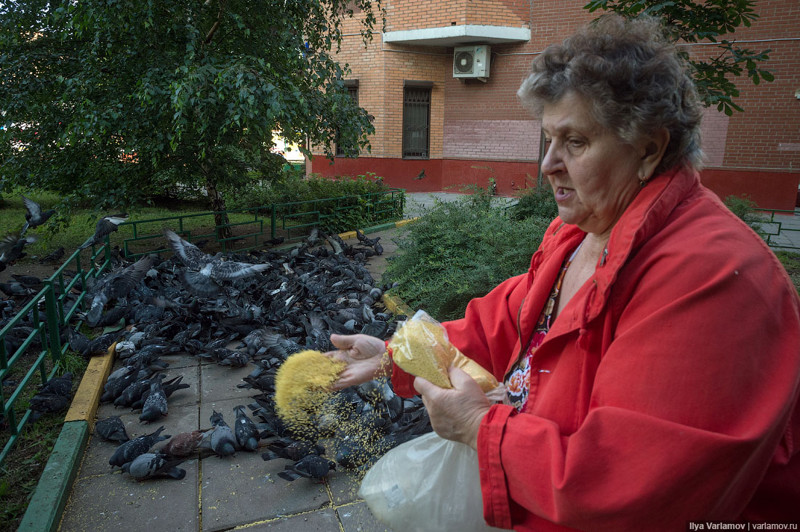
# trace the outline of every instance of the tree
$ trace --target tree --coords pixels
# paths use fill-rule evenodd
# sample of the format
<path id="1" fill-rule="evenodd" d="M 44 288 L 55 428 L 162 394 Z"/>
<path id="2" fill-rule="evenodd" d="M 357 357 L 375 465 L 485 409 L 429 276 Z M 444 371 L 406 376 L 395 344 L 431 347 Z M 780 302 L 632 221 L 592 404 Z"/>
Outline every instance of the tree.
<path id="1" fill-rule="evenodd" d="M 332 59 L 342 40 L 342 23 L 359 9 L 365 44 L 382 16 L 381 2 L 332 0 L 151 0 L 133 3 L 119 0 L 27 0 L 0 2 L 0 111 L 0 194 L 16 186 L 50 189 L 63 195 L 65 204 L 89 200 L 100 209 L 126 208 L 174 187 L 205 188 L 213 210 L 224 210 L 220 188 L 241 185 L 249 171 L 268 179 L 285 160 L 271 152 L 273 131 L 280 130 L 288 141 L 325 146 L 330 157 L 334 141 L 349 154 L 368 146 L 367 136 L 374 131 L 366 112 L 353 103 L 343 83 L 348 69 Z"/>
<path id="2" fill-rule="evenodd" d="M 744 110 L 732 100 L 740 94 L 730 77 L 745 74 L 757 85 L 762 79 L 771 83 L 774 78 L 770 72 L 761 68 L 758 64 L 768 60 L 770 50 L 758 51 L 737 47 L 735 40 L 717 39 L 733 32 L 740 26 L 749 27 L 759 16 L 753 11 L 754 0 L 706 0 L 701 3 L 691 0 L 592 0 L 584 7 L 591 12 L 601 9 L 618 13 L 626 17 L 633 17 L 643 14 L 659 17 L 670 35 L 677 41 L 681 40 L 689 44 L 706 40 L 714 44 L 717 53 L 707 60 L 691 59 L 687 52 L 682 52 L 693 72 L 693 77 L 701 98 L 706 106 L 715 106 L 729 116 L 735 111 Z"/>

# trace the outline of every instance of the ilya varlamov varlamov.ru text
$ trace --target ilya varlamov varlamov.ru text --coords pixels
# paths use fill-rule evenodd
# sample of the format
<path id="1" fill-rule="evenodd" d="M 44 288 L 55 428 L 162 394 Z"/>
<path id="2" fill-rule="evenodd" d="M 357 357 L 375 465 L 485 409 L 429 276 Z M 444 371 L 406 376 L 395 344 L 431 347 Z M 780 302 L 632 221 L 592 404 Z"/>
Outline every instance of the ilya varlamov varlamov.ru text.
<path id="1" fill-rule="evenodd" d="M 705 521 L 707 522 L 690 522 L 687 529 L 691 531 L 710 530 L 798 530 L 798 523 L 761 523 L 757 522 L 739 523 L 713 522 Z"/>

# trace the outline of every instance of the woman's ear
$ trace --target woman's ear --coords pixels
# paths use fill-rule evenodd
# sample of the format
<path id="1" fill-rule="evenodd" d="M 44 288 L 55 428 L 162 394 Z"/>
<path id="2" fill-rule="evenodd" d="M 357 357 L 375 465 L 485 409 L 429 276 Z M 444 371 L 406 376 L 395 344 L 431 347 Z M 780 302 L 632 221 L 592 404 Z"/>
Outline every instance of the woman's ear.
<path id="1" fill-rule="evenodd" d="M 661 161 L 668 145 L 670 138 L 669 132 L 666 128 L 662 128 L 654 133 L 649 139 L 645 140 L 639 173 L 640 180 L 645 181 L 649 180 Z"/>

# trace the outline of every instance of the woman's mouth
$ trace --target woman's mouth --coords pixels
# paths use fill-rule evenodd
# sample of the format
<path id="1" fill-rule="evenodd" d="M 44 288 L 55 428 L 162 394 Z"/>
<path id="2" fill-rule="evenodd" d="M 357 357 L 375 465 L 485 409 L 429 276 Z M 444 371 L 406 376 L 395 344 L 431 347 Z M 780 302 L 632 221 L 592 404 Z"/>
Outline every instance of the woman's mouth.
<path id="1" fill-rule="evenodd" d="M 557 202 L 565 201 L 569 199 L 574 193 L 574 189 L 567 188 L 563 187 L 557 187 L 554 195 Z"/>

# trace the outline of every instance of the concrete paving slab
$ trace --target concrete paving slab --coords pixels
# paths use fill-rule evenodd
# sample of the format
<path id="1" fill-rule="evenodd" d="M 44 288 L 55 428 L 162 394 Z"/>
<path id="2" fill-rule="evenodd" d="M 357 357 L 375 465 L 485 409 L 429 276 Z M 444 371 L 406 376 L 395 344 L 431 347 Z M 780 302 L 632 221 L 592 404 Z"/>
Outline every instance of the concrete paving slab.
<path id="1" fill-rule="evenodd" d="M 357 495 L 361 480 L 363 477 L 364 473 L 350 472 L 346 473 L 337 471 L 336 473 L 329 476 L 328 481 L 332 502 L 334 506 L 349 504 L 360 500 Z"/>
<path id="2" fill-rule="evenodd" d="M 262 521 L 246 528 L 247 532 L 261 532 L 265 531 L 276 532 L 331 532 L 340 531 L 339 522 L 335 509 L 326 509 L 320 511 L 289 517 L 282 517 L 275 519 Z"/>
<path id="3" fill-rule="evenodd" d="M 163 530 L 188 531 L 199 530 L 197 518 L 198 482 L 198 464 L 196 459 L 182 463 L 180 467 L 186 470 L 186 477 L 181 480 L 163 479 L 138 482 L 118 471 L 102 475 L 80 478 L 74 483 L 68 506 L 69 511 L 65 512 L 60 528 L 62 532 L 86 531 L 91 532 L 116 532 L 132 530 L 151 531 Z"/>
<path id="4" fill-rule="evenodd" d="M 376 519 L 364 502 L 358 502 L 339 507 L 336 510 L 345 532 L 392 532 L 392 530 Z"/>
<path id="5" fill-rule="evenodd" d="M 236 399 L 241 404 L 247 404 L 252 402 L 251 397 L 255 395 L 252 389 L 240 388 L 236 385 L 243 383 L 242 378 L 253 372 L 254 366 L 250 364 L 241 368 L 233 368 L 229 366 L 223 366 L 216 364 L 202 364 L 200 368 L 200 380 L 201 402 L 205 403 L 210 400 Z M 228 420 L 230 410 L 223 413 L 226 420 Z"/>
<path id="6" fill-rule="evenodd" d="M 282 460 L 263 461 L 259 453 L 239 453 L 234 456 L 224 458 L 211 456 L 202 460 L 202 518 L 204 531 L 223 530 L 269 517 L 287 516 L 319 509 L 328 506 L 330 501 L 324 484 L 301 479 L 291 482 L 278 477 L 277 473 L 283 470 L 288 461 Z"/>

